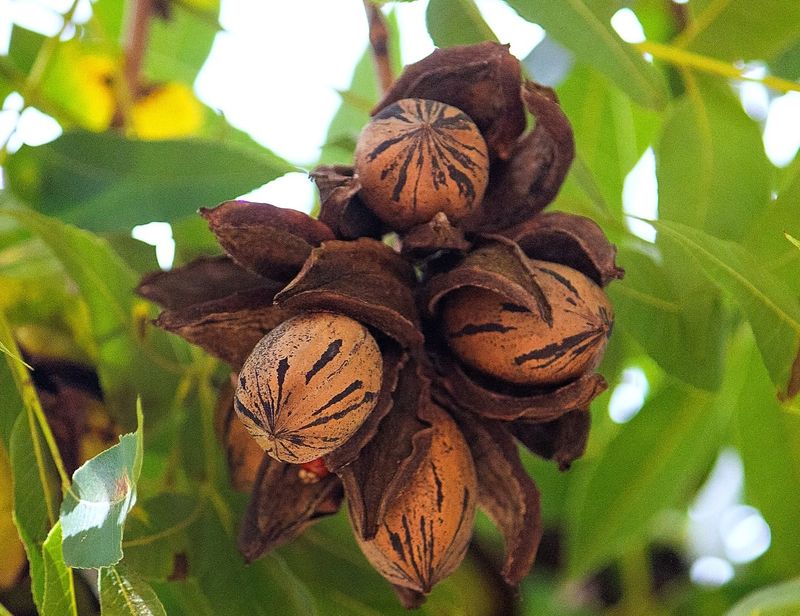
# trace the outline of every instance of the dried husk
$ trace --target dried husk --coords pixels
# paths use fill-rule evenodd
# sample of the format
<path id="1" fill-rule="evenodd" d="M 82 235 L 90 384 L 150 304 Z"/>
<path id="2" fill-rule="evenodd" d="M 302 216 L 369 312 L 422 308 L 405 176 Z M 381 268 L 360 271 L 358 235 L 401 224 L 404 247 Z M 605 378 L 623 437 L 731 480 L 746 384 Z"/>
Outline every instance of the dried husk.
<path id="1" fill-rule="evenodd" d="M 209 227 L 227 254 L 241 266 L 259 275 L 276 280 L 285 280 L 295 275 L 310 254 L 312 248 L 323 241 L 334 238 L 333 231 L 323 223 L 297 210 L 276 207 L 268 204 L 239 201 L 227 201 L 212 209 L 201 208 L 200 213 L 209 223 Z"/>
<path id="2" fill-rule="evenodd" d="M 591 416 L 587 407 L 578 408 L 562 415 L 557 419 L 547 422 L 523 420 L 513 422 L 510 426 L 511 431 L 526 447 L 534 453 L 546 459 L 553 459 L 562 471 L 568 469 L 573 461 L 581 457 L 585 450 L 587 444 L 591 421 Z"/>
<path id="3" fill-rule="evenodd" d="M 234 294 L 267 285 L 269 281 L 241 267 L 226 255 L 210 257 L 201 257 L 183 266 L 167 271 L 157 271 L 144 276 L 137 289 L 138 294 L 170 310 L 180 310 L 194 305 L 221 299 Z"/>
<path id="4" fill-rule="evenodd" d="M 409 359 L 400 372 L 392 400 L 391 412 L 387 413 L 380 422 L 374 435 L 362 449 L 354 461 L 336 470 L 343 482 L 348 501 L 351 520 L 355 530 L 362 539 L 369 540 L 375 536 L 382 521 L 389 503 L 408 486 L 409 482 L 426 458 L 430 447 L 431 432 L 429 423 L 419 416 L 430 403 L 430 383 L 417 362 Z"/>
<path id="5" fill-rule="evenodd" d="M 407 66 L 402 74 L 385 94 L 372 113 L 376 114 L 386 107 L 403 98 L 419 98 L 437 100 L 461 109 L 475 122 L 484 136 L 491 154 L 501 159 L 510 158 L 516 140 L 525 128 L 525 117 L 520 95 L 521 75 L 519 61 L 509 53 L 508 46 L 490 42 L 439 49 L 418 62 Z"/>
<path id="6" fill-rule="evenodd" d="M 542 214 L 503 231 L 503 235 L 514 241 L 529 258 L 563 264 L 579 271 L 593 280 L 603 288 L 615 279 L 621 279 L 624 275 L 624 270 L 615 264 L 616 247 L 609 242 L 598 225 L 586 217 L 560 212 Z"/>
<path id="7" fill-rule="evenodd" d="M 318 187 L 321 202 L 319 220 L 332 229 L 337 239 L 355 239 L 361 237 L 379 238 L 383 234 L 385 225 L 365 206 L 358 195 L 362 185 L 354 175 L 353 167 L 344 165 L 328 165 L 315 168 L 309 175 Z"/>
<path id="8" fill-rule="evenodd" d="M 474 232 L 489 233 L 496 232 L 533 217 L 554 200 L 567 174 L 575 153 L 573 133 L 570 124 L 559 105 L 554 90 L 527 81 L 521 90 L 522 99 L 536 121 L 534 129 L 516 143 L 507 161 L 498 161 L 493 164 L 490 174 L 490 181 L 482 206 L 461 225 L 466 229 Z"/>
<path id="9" fill-rule="evenodd" d="M 219 394 L 215 414 L 215 431 L 225 450 L 227 464 L 232 487 L 237 491 L 249 493 L 253 488 L 264 455 L 264 451 L 247 431 L 241 421 L 239 421 L 234 410 L 234 386 L 237 376 L 234 372 L 230 380 L 225 382 Z"/>
<path id="10" fill-rule="evenodd" d="M 416 349 L 422 346 L 422 338 L 412 290 L 417 281 L 413 268 L 388 246 L 375 240 L 363 238 L 349 242 L 336 240 L 325 242 L 313 251 L 300 272 L 275 298 L 275 303 L 282 308 L 298 311 L 327 311 L 346 315 L 396 340 L 402 347 Z"/>
<path id="11" fill-rule="evenodd" d="M 340 482 L 336 475 L 329 474 L 314 482 L 309 482 L 303 478 L 302 469 L 299 465 L 282 463 L 264 454 L 249 505 L 241 525 L 238 541 L 239 550 L 247 561 L 251 562 L 269 551 L 294 539 L 310 525 L 324 517 L 337 512 L 343 495 Z"/>
<path id="12" fill-rule="evenodd" d="M 179 335 L 188 341 L 201 347 L 213 355 L 229 363 L 236 371 L 241 367 L 257 342 L 267 333 L 282 322 L 294 315 L 294 311 L 274 306 L 273 301 L 276 292 L 280 289 L 280 285 L 264 280 L 267 284 L 222 298 L 175 310 L 167 310 L 161 313 L 154 323 L 158 326 Z"/>
<path id="13" fill-rule="evenodd" d="M 455 417 L 471 451 L 477 475 L 479 504 L 494 522 L 505 538 L 505 560 L 501 574 L 509 584 L 516 585 L 529 573 L 534 561 L 543 530 L 540 517 L 540 503 L 539 492 L 534 482 L 527 474 L 521 462 L 513 439 L 507 430 L 505 423 L 480 419 L 469 413 L 457 413 Z"/>
<path id="14" fill-rule="evenodd" d="M 428 403 L 420 414 L 425 417 L 430 444 L 421 462 L 409 477 L 406 486 L 387 501 L 384 517 L 374 537 L 366 539 L 358 532 L 356 538 L 363 552 L 374 567 L 393 584 L 425 594 L 429 593 L 435 584 L 456 569 L 463 559 L 471 536 L 475 510 L 476 494 L 475 472 L 468 446 L 452 418 L 440 407 Z"/>

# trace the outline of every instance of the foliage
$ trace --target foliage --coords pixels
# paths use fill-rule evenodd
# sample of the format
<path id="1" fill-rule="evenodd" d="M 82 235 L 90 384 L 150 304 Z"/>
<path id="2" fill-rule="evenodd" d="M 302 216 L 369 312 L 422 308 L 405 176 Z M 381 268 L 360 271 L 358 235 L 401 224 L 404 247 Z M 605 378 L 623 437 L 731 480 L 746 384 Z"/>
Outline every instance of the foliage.
<path id="1" fill-rule="evenodd" d="M 505 0 L 521 18 L 543 26 L 548 36 L 523 63 L 534 79 L 542 66 L 562 66 L 555 88 L 575 131 L 578 157 L 554 208 L 593 217 L 616 244 L 626 278 L 610 287 L 618 325 L 601 369 L 614 392 L 635 368 L 647 377 L 650 393 L 636 417 L 621 426 L 608 418 L 613 396 L 603 395 L 592 405 L 593 426 L 587 454 L 564 474 L 530 457 L 525 464 L 539 483 L 548 535 L 535 571 L 523 582 L 516 605 L 491 571 L 501 549 L 496 531 L 484 519 L 464 568 L 434 591 L 421 613 L 620 614 L 788 614 L 800 612 L 797 544 L 800 504 L 800 281 L 800 159 L 778 170 L 763 152 L 763 121 L 747 115 L 737 94 L 742 81 L 763 81 L 772 98 L 800 88 L 800 7 L 796 0 L 762 2 L 693 0 L 685 4 L 648 0 Z M 172 223 L 177 264 L 216 250 L 195 210 L 247 192 L 298 167 L 255 142 L 199 101 L 190 90 L 219 30 L 216 1 L 165 2 L 166 16 L 151 16 L 149 43 L 137 59 L 123 24 L 122 2 L 97 0 L 90 20 L 73 31 L 74 4 L 57 36 L 47 37 L 14 24 L 8 53 L 0 58 L 0 98 L 13 92 L 58 121 L 65 133 L 47 145 L 0 148 L 0 393 L 0 602 L 15 613 L 34 608 L 45 614 L 333 614 L 404 613 L 354 545 L 342 513 L 309 530 L 301 539 L 246 568 L 234 546 L 245 500 L 231 489 L 214 422 L 216 394 L 229 375 L 214 359 L 148 325 L 155 310 L 132 292 L 140 275 L 156 267 L 152 248 L 130 239 L 131 226 L 156 220 Z M 758 508 L 772 531 L 770 548 L 753 562 L 737 565 L 733 579 L 718 590 L 692 584 L 687 577 L 689 509 L 722 450 L 736 450 L 744 471 L 743 502 Z M 348 163 L 358 134 L 379 95 L 366 39 L 364 51 L 329 129 L 320 161 Z M 425 23 L 434 42 L 442 47 L 497 38 L 475 0 L 429 0 Z M 654 154 L 659 206 L 653 243 L 633 235 L 621 196 L 627 176 L 648 149 Z M 60 381 L 55 405 L 43 357 L 90 367 L 98 382 Z M 643 44 L 622 41 L 610 19 L 622 7 L 636 13 L 647 39 Z M 66 435 L 52 409 L 58 406 L 82 412 L 82 432 Z M 402 31 L 390 17 L 389 51 L 396 72 Z M 99 567 L 93 591 L 73 567 Z M 655 557 L 665 545 L 681 566 L 671 570 Z M 145 422 L 136 420 L 136 398 L 141 398 Z M 275 91 L 290 97 L 291 84 L 276 84 Z M 75 511 L 92 508 L 95 522 Z M 759 65 L 763 78 L 742 71 Z"/>

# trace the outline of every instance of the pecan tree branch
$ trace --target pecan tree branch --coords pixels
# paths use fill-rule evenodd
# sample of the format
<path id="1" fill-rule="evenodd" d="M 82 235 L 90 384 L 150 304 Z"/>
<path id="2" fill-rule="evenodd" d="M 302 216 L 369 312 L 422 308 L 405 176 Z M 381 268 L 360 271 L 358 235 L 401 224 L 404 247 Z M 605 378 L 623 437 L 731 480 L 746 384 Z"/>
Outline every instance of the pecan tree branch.
<path id="1" fill-rule="evenodd" d="M 388 42 L 388 31 L 385 19 L 380 9 L 369 0 L 364 0 L 364 4 L 367 16 L 369 31 L 369 38 L 373 56 L 376 71 L 380 87 L 382 93 L 387 91 L 394 81 L 389 57 Z"/>
<path id="2" fill-rule="evenodd" d="M 139 86 L 139 77 L 148 39 L 150 21 L 154 7 L 154 0 L 132 0 L 129 6 L 129 14 L 124 44 L 125 61 L 124 66 L 124 74 L 127 86 L 132 98 L 136 97 Z"/>

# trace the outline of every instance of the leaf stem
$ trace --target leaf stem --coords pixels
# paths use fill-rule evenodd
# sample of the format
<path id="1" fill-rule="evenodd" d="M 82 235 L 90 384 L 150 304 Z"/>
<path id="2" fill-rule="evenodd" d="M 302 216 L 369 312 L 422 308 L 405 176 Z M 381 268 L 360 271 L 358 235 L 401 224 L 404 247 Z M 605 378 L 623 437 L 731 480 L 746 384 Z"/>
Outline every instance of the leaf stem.
<path id="1" fill-rule="evenodd" d="M 674 65 L 736 80 L 760 83 L 774 90 L 781 92 L 800 91 L 800 83 L 769 75 L 762 77 L 753 77 L 746 74 L 746 69 L 740 68 L 728 63 L 670 45 L 663 44 L 652 41 L 645 41 L 633 45 L 640 51 L 650 54 L 654 57 Z"/>
<path id="2" fill-rule="evenodd" d="M 388 31 L 385 19 L 380 9 L 369 0 L 364 0 L 364 5 L 367 16 L 369 31 L 369 39 L 372 51 L 374 63 L 380 87 L 381 93 L 385 93 L 391 86 L 394 80 L 389 56 Z"/>

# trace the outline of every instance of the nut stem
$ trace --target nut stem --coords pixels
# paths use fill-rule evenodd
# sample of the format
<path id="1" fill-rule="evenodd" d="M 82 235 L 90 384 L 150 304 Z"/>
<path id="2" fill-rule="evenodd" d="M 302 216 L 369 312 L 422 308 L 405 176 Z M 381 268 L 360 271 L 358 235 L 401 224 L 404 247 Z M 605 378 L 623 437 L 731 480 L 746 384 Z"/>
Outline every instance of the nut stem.
<path id="1" fill-rule="evenodd" d="M 371 46 L 375 68 L 381 90 L 381 94 L 385 93 L 391 86 L 394 80 L 389 57 L 388 42 L 388 31 L 385 19 L 380 9 L 369 0 L 364 0 L 364 4 L 368 22 L 369 32 L 369 38 Z"/>

